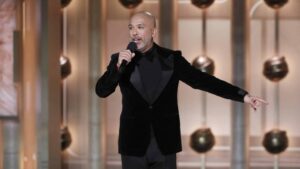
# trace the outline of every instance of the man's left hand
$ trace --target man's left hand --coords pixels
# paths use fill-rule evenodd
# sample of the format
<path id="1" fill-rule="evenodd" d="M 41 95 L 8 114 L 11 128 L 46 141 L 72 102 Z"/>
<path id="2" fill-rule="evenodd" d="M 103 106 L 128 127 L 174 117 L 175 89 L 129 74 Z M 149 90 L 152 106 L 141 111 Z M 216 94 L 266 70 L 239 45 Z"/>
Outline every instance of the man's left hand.
<path id="1" fill-rule="evenodd" d="M 267 101 L 261 98 L 254 96 L 252 96 L 248 94 L 244 97 L 244 102 L 250 104 L 251 108 L 253 108 L 256 112 L 257 107 L 258 108 L 263 104 L 267 105 L 268 103 Z"/>

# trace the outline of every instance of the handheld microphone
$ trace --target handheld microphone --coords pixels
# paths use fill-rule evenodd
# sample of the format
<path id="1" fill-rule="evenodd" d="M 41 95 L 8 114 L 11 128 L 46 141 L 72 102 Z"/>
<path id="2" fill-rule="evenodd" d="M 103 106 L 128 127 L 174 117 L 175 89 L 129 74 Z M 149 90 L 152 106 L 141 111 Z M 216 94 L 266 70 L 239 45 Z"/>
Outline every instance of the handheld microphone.
<path id="1" fill-rule="evenodd" d="M 131 51 L 132 53 L 136 51 L 137 50 L 137 46 L 135 42 L 131 42 L 127 45 L 127 49 Z M 122 60 L 122 62 L 119 68 L 119 72 L 122 73 L 123 73 L 127 64 L 127 61 L 126 60 Z"/>

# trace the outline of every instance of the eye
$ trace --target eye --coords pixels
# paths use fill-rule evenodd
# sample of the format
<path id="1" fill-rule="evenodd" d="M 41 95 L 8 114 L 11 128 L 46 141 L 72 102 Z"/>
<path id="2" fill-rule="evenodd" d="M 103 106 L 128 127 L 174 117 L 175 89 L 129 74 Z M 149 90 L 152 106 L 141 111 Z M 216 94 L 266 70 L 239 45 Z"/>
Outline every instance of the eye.
<path id="1" fill-rule="evenodd" d="M 142 26 L 138 26 L 138 29 L 144 29 L 144 26 L 140 25 Z"/>

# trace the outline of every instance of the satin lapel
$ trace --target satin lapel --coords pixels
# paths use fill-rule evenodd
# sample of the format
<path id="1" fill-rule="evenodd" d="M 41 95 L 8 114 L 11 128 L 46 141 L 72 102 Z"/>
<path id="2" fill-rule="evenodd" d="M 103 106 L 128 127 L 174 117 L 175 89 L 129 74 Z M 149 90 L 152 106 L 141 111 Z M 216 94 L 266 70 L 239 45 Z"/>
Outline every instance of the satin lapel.
<path id="1" fill-rule="evenodd" d="M 160 82 L 158 86 L 154 95 L 150 101 L 151 104 L 155 102 L 160 95 L 168 83 L 173 73 L 173 70 L 174 58 L 172 54 L 167 57 L 162 57 L 161 56 L 160 61 L 162 68 L 162 74 Z"/>
<path id="2" fill-rule="evenodd" d="M 137 66 L 135 66 L 130 78 L 130 81 L 132 84 L 141 95 L 144 99 L 148 101 L 148 98 L 144 89 L 141 78 L 140 72 Z"/>

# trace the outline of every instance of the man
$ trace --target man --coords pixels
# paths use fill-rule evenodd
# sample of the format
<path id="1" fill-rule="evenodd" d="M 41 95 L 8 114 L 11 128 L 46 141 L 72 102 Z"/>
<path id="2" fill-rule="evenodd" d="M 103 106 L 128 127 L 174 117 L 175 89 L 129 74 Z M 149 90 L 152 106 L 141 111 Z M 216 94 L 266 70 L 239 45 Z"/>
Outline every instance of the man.
<path id="1" fill-rule="evenodd" d="M 124 50 L 111 56 L 111 60 L 106 71 L 98 81 L 96 85 L 96 92 L 99 97 L 108 97 L 116 88 L 118 84 L 122 94 L 122 110 L 120 118 L 119 141 L 119 152 L 121 155 L 123 169 L 176 169 L 176 153 L 182 150 L 181 142 L 180 125 L 177 101 L 177 92 L 179 80 L 196 89 L 204 90 L 227 99 L 248 103 L 254 109 L 258 108 L 261 104 L 266 102 L 259 98 L 249 95 L 246 91 L 198 70 L 191 66 L 182 56 L 180 51 L 173 51 L 159 46 L 153 42 L 153 38 L 156 34 L 156 26 L 154 16 L 147 12 L 140 12 L 133 15 L 128 26 L 131 39 L 137 46 L 137 51 L 134 53 L 129 50 Z M 124 59 L 127 63 L 126 67 L 124 71 L 119 71 L 120 66 Z"/>

